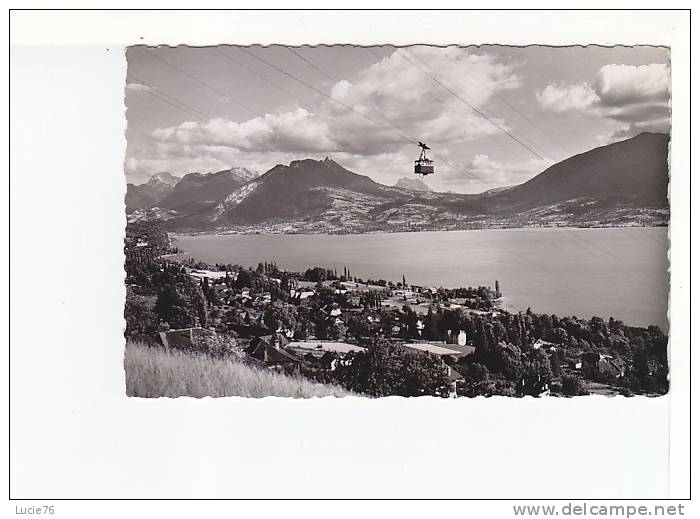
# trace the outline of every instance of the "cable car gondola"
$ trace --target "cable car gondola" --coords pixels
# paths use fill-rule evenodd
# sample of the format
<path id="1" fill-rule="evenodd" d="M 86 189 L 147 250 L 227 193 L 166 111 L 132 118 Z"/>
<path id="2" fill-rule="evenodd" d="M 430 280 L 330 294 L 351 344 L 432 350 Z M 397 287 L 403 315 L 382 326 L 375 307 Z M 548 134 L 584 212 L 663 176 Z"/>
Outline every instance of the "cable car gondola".
<path id="1" fill-rule="evenodd" d="M 430 174 L 434 174 L 434 170 L 433 161 L 427 157 L 426 150 L 430 149 L 427 145 L 421 142 L 418 142 L 419 147 L 421 148 L 421 152 L 419 158 L 415 161 L 414 170 L 415 174 L 422 176 L 425 176 Z"/>

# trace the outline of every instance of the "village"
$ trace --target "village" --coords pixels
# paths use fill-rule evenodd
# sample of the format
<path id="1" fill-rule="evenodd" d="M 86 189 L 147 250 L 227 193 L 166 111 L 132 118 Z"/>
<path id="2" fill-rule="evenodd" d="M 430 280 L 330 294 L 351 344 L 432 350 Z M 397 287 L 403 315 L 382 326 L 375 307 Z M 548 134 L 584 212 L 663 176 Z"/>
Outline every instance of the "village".
<path id="1" fill-rule="evenodd" d="M 166 255 L 169 239 L 146 232 L 127 241 L 127 336 L 139 336 L 165 347 L 220 355 L 234 353 L 257 366 L 323 382 L 346 383 L 356 392 L 369 389 L 357 386 L 359 359 L 373 355 L 378 343 L 392 349 L 395 363 L 425 363 L 423 375 L 435 383 L 414 382 L 408 393 L 447 396 L 509 395 L 519 396 L 660 393 L 665 389 L 667 368 L 664 361 L 666 337 L 657 327 L 633 328 L 611 318 L 582 319 L 535 314 L 531 311 L 512 313 L 500 308 L 501 290 L 498 280 L 491 286 L 458 288 L 424 287 L 401 281 L 359 279 L 346 266 L 341 271 L 313 266 L 302 272 L 290 272 L 267 260 L 250 269 L 237 265 L 209 265 L 181 255 Z M 413 374 L 404 373 L 402 377 L 412 380 Z"/>

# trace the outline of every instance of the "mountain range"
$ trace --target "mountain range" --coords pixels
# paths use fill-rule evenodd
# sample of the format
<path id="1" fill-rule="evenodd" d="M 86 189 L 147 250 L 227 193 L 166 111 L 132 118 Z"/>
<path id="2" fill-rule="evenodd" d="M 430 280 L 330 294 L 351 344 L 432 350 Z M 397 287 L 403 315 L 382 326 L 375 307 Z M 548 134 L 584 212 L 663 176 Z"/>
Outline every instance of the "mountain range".
<path id="1" fill-rule="evenodd" d="M 565 226 L 663 225 L 667 223 L 669 210 L 667 197 L 669 136 L 665 134 L 642 133 L 630 139 L 590 150 L 557 163 L 523 184 L 476 194 L 436 193 L 418 179 L 401 179 L 392 187 L 377 183 L 370 178 L 350 171 L 328 158 L 321 161 L 307 159 L 276 166 L 258 177 L 246 176 L 233 169 L 206 175 L 192 173 L 171 186 L 168 177 L 149 180 L 146 185 L 131 187 L 127 194 L 127 211 L 143 201 L 144 205 L 130 211 L 129 220 L 160 219 L 166 229 L 177 231 L 287 232 L 322 232 L 335 233 L 538 226 Z"/>
<path id="2" fill-rule="evenodd" d="M 222 197 L 238 188 L 256 177 L 255 173 L 243 168 L 233 168 L 209 174 L 196 173 L 185 174 L 181 179 L 166 172 L 155 174 L 144 184 L 139 185 L 127 184 L 126 205 L 127 215 L 136 212 L 147 214 L 164 210 L 169 214 L 190 213 L 206 209 L 207 206 L 214 204 Z"/>
<path id="3" fill-rule="evenodd" d="M 138 209 L 150 207 L 159 202 L 171 192 L 180 179 L 166 172 L 162 172 L 151 176 L 147 183 L 139 185 L 127 184 L 127 191 L 125 200 L 127 215 Z"/>

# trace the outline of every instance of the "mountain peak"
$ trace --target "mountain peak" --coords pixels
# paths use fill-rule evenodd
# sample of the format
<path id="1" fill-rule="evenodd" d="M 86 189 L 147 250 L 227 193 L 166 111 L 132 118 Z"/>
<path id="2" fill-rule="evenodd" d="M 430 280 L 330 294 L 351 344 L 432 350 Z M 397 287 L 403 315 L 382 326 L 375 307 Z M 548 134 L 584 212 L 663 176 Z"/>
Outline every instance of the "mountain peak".
<path id="1" fill-rule="evenodd" d="M 342 167 L 336 162 L 332 159 L 326 156 L 324 159 L 320 160 L 312 159 L 313 158 L 300 159 L 291 161 L 287 167 L 295 169 L 303 167 L 315 166 L 336 167 Z M 279 164 L 275 167 L 286 167 L 283 165 Z"/>
<path id="2" fill-rule="evenodd" d="M 151 185 L 161 183 L 173 187 L 181 180 L 177 177 L 168 172 L 160 172 L 155 174 L 150 177 L 147 183 Z"/>
<path id="3" fill-rule="evenodd" d="M 394 185 L 394 187 L 415 191 L 428 192 L 434 191 L 421 180 L 417 178 L 413 179 L 406 177 L 401 177 Z"/>
<path id="4" fill-rule="evenodd" d="M 231 176 L 247 182 L 259 176 L 257 172 L 250 170 L 246 168 L 237 166 L 234 166 L 226 170 L 223 170 L 221 173 L 225 172 Z"/>

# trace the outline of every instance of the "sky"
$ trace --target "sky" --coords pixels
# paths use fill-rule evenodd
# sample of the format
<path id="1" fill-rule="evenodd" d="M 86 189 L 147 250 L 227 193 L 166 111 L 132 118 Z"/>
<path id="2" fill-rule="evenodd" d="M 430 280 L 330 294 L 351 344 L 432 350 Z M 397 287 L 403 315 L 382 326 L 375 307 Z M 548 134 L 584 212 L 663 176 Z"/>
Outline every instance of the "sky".
<path id="1" fill-rule="evenodd" d="M 405 48 L 336 46 L 290 48 L 282 46 L 244 48 L 235 46 L 156 48 L 139 46 L 127 49 L 128 70 L 125 91 L 127 114 L 127 147 L 125 170 L 128 182 L 140 184 L 156 173 L 167 171 L 176 176 L 194 172 L 207 173 L 239 166 L 262 174 L 274 166 L 305 158 L 331 158 L 349 170 L 390 186 L 402 177 L 413 178 L 413 162 L 419 155 L 418 140 L 428 144 L 436 173 L 423 179 L 433 190 L 472 193 L 525 182 L 551 165 L 573 155 L 647 131 L 666 132 L 670 131 L 670 67 L 668 49 L 644 46 L 626 47 L 448 47 L 414 46 Z"/>

